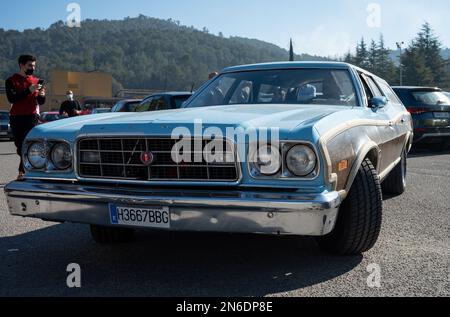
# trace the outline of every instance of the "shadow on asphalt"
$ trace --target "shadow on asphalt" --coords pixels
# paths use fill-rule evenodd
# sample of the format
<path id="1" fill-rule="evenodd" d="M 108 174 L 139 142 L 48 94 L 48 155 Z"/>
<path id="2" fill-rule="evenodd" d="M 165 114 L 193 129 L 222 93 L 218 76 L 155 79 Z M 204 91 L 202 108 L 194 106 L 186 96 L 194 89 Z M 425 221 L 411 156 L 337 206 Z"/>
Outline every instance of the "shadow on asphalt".
<path id="1" fill-rule="evenodd" d="M 12 237 L 0 238 L 1 261 L 0 278 L 0 296 L 147 296 L 154 297 L 205 296 L 222 297 L 261 296 L 295 290 L 318 284 L 335 278 L 351 271 L 361 263 L 363 256 L 347 257 L 335 257 L 321 253 L 313 238 L 275 237 L 248 235 L 169 233 L 139 231 L 135 242 L 113 246 L 101 246 L 94 243 L 90 238 L 88 226 L 65 224 L 58 225 Z M 82 289 L 69 289 L 66 285 L 67 272 L 66 268 L 69 263 L 77 263 L 82 267 Z"/>

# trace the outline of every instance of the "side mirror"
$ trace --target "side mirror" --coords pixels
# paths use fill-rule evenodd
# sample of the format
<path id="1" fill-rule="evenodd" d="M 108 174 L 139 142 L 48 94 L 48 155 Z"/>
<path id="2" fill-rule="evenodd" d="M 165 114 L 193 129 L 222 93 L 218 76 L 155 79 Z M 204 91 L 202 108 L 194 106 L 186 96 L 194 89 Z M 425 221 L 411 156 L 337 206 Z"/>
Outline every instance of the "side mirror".
<path id="1" fill-rule="evenodd" d="M 376 109 L 383 108 L 388 104 L 388 100 L 386 97 L 382 96 L 383 97 L 380 96 L 372 98 L 369 102 L 369 106 Z"/>

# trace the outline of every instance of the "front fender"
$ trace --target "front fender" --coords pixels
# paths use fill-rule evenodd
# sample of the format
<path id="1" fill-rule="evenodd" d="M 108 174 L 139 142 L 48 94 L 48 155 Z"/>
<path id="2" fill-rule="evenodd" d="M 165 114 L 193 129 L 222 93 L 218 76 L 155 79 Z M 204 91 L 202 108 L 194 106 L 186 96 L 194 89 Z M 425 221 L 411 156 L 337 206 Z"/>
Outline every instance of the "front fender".
<path id="1" fill-rule="evenodd" d="M 379 158 L 380 152 L 378 131 L 376 126 L 356 126 L 334 134 L 329 134 L 328 137 L 323 137 L 320 142 L 322 151 L 323 151 L 326 163 L 325 173 L 327 173 L 329 181 L 333 189 L 339 192 L 342 198 L 345 198 L 352 185 L 360 167 L 365 158 L 369 157 L 378 172 L 379 166 Z"/>

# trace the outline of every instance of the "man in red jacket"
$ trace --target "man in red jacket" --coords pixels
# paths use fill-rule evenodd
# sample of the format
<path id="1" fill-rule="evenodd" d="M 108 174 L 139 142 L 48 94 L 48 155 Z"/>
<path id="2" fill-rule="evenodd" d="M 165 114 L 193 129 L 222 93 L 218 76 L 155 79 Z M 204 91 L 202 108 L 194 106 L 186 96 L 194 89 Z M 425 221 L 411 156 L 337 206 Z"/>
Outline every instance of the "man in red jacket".
<path id="1" fill-rule="evenodd" d="M 22 159 L 22 145 L 29 132 L 37 125 L 39 113 L 39 106 L 44 104 L 46 95 L 45 88 L 39 84 L 39 79 L 33 75 L 36 68 L 36 57 L 29 55 L 22 55 L 18 60 L 20 71 L 7 79 L 5 85 L 7 97 L 11 104 L 10 115 L 10 124 L 15 144 L 17 149 L 17 153 L 20 157 L 19 175 L 17 179 L 22 179 L 25 172 Z"/>

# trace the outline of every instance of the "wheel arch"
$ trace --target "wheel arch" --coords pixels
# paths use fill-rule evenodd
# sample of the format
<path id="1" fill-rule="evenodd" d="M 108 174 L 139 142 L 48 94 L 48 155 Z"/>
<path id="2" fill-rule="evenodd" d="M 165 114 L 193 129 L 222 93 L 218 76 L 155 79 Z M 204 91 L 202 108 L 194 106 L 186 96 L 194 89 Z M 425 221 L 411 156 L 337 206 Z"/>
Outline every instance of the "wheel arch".
<path id="1" fill-rule="evenodd" d="M 379 171 L 380 155 L 380 150 L 378 146 L 375 142 L 371 141 L 363 146 L 358 152 L 357 157 L 351 168 L 346 184 L 345 189 L 341 195 L 344 200 L 349 192 L 354 182 L 360 168 L 363 162 L 367 159 L 369 159 L 375 168 L 377 172 Z"/>

